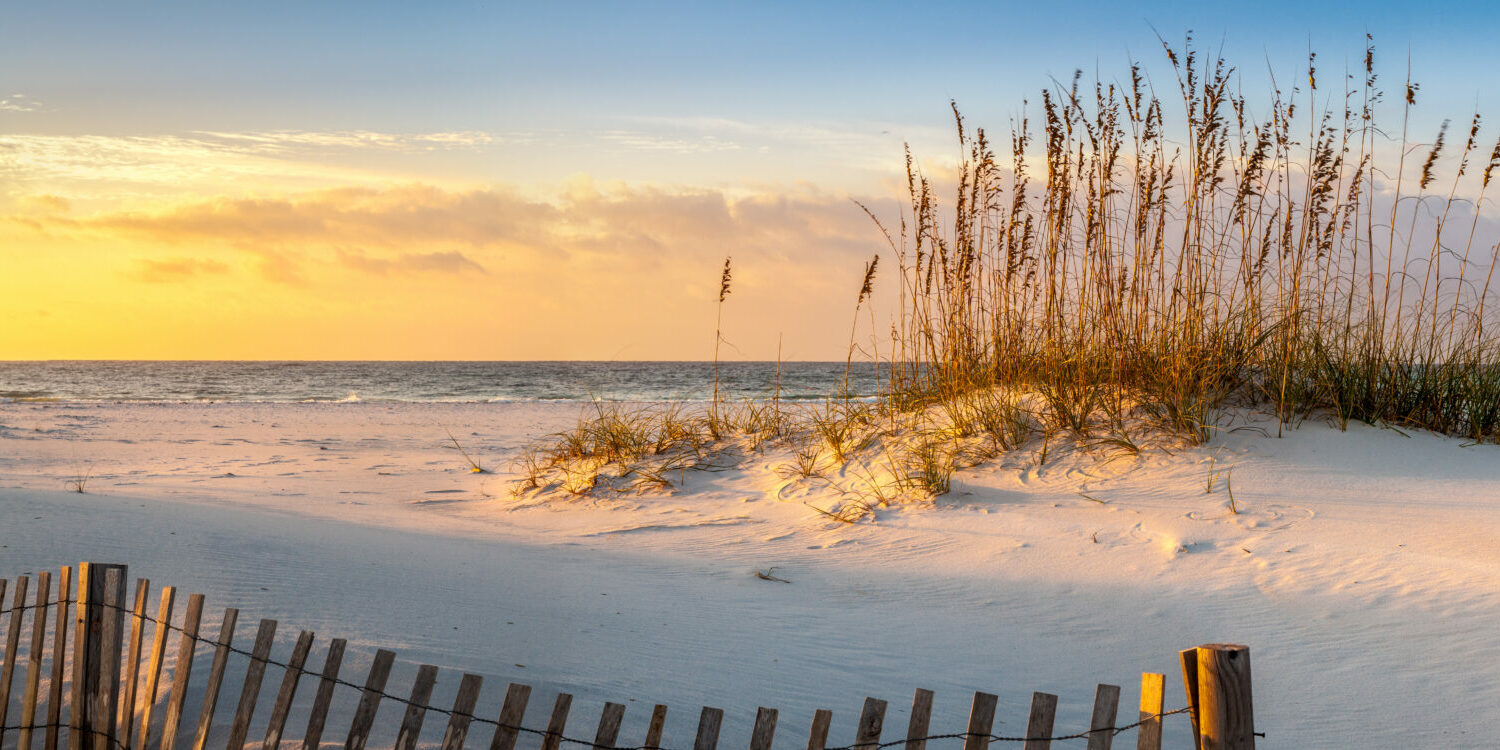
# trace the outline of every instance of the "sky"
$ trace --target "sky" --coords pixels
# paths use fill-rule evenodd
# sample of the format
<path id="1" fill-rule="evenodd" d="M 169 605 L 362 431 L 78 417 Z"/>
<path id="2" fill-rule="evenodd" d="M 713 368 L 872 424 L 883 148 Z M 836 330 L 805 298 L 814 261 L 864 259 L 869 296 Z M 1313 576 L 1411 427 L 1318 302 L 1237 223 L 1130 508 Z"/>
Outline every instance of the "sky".
<path id="1" fill-rule="evenodd" d="M 1074 74 L 1121 82 L 1134 58 L 1157 76 L 1169 76 L 1158 36 L 1179 45 L 1186 33 L 1242 68 L 1247 89 L 1303 75 L 1309 47 L 1326 70 L 1358 65 L 1370 32 L 1387 80 L 1400 80 L 1408 63 L 1423 87 L 1416 128 L 1500 107 L 1497 5 L 1489 2 L 1375 2 L 654 3 L 10 3 L 0 11 L 0 359 L 708 359 L 712 354 L 720 267 L 732 255 L 735 285 L 722 313 L 728 359 L 843 359 L 864 262 L 887 246 L 860 203 L 891 226 L 900 222 L 906 143 L 924 170 L 941 175 L 959 156 L 949 104 L 957 101 L 970 123 L 1001 131 L 1046 89 Z M 889 302 L 892 280 L 877 278 L 877 304 Z"/>

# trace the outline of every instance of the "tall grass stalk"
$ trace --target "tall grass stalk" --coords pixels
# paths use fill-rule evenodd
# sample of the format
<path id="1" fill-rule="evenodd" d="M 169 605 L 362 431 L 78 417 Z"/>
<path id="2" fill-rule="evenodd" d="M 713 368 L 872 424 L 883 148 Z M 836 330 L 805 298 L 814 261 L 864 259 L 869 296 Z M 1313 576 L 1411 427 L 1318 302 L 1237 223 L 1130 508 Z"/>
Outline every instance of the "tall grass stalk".
<path id="1" fill-rule="evenodd" d="M 722 313 L 725 301 L 731 292 L 732 278 L 731 257 L 726 256 L 722 270 L 717 301 L 714 350 L 714 374 L 713 391 L 710 412 L 710 426 L 718 438 L 717 429 L 720 418 L 720 405 L 721 401 L 719 356 L 720 346 L 723 340 L 722 331 Z"/>
<path id="2" fill-rule="evenodd" d="M 877 253 L 864 267 L 861 286 L 858 294 L 851 325 L 849 343 L 841 395 L 848 397 L 852 395 L 849 385 L 853 357 L 855 350 L 855 340 L 858 327 L 860 310 L 873 292 L 873 285 L 879 261 L 879 256 Z"/>

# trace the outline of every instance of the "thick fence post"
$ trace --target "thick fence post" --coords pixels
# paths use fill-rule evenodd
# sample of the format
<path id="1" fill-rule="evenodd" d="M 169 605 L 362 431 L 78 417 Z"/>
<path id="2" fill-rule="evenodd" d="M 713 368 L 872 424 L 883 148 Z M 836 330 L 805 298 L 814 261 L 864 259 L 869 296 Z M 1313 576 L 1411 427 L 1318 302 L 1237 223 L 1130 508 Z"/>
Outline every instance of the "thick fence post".
<path id="1" fill-rule="evenodd" d="M 127 567 L 122 565 L 91 563 L 80 564 L 79 603 L 77 615 L 79 639 L 75 647 L 75 655 L 80 661 L 75 673 L 81 677 L 81 684 L 73 693 L 78 698 L 71 707 L 76 716 L 72 723 L 79 735 L 77 746 L 99 750 L 112 750 L 117 743 L 116 734 L 119 701 L 121 648 L 124 644 L 124 623 Z"/>
<path id="2" fill-rule="evenodd" d="M 1254 750 L 1255 743 L 1249 646 L 1230 644 L 1207 644 L 1196 648 L 1196 696 L 1189 694 L 1189 702 L 1197 707 L 1199 744 L 1202 750 Z"/>

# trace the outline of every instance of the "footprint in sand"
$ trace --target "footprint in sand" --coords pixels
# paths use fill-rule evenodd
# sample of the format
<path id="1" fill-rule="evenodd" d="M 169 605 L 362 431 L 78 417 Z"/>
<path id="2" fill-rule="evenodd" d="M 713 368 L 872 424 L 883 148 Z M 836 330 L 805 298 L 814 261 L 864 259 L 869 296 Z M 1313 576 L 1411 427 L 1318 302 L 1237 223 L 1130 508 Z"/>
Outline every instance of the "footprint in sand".
<path id="1" fill-rule="evenodd" d="M 1197 510 L 1184 514 L 1185 518 L 1197 521 L 1213 521 L 1232 520 L 1247 529 L 1284 530 L 1315 517 L 1315 512 L 1305 507 L 1272 504 L 1241 509 L 1239 513 L 1231 513 L 1227 507 L 1211 510 Z"/>

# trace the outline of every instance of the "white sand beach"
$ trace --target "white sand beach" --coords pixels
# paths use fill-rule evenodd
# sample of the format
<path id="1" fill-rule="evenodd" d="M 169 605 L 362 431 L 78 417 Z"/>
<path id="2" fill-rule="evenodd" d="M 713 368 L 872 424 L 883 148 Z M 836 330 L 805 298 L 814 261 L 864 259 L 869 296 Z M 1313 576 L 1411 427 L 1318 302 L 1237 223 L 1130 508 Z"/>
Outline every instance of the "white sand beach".
<path id="1" fill-rule="evenodd" d="M 785 479 L 775 470 L 788 459 L 772 449 L 725 471 L 691 473 L 672 492 L 546 502 L 512 498 L 510 462 L 529 439 L 567 427 L 580 414 L 578 403 L 445 404 L 0 403 L 0 578 L 86 561 L 127 563 L 131 574 L 207 595 L 210 613 L 226 606 L 283 622 L 283 640 L 300 628 L 349 639 L 354 659 L 384 647 L 399 653 L 395 685 L 408 685 L 415 663 L 448 667 L 434 702 L 450 701 L 459 669 L 486 676 L 485 714 L 507 680 L 536 686 L 531 725 L 557 690 L 574 693 L 577 734 L 588 734 L 604 700 L 629 703 L 622 740 L 638 741 L 652 702 L 671 705 L 665 745 L 687 747 L 699 705 L 726 709 L 724 747 L 742 746 L 758 705 L 782 710 L 777 747 L 801 747 L 814 709 L 834 710 L 831 744 L 848 743 L 864 695 L 890 700 L 886 740 L 897 737 L 914 688 L 935 690 L 934 731 L 961 731 L 973 690 L 999 694 L 997 734 L 1021 733 L 1032 690 L 1059 694 L 1058 731 L 1085 729 L 1096 682 L 1122 685 L 1121 716 L 1133 718 L 1141 671 L 1166 672 L 1168 709 L 1185 703 L 1175 652 L 1207 641 L 1249 644 L 1254 664 L 1255 722 L 1265 747 L 1483 746 L 1500 730 L 1500 446 L 1358 425 L 1343 433 L 1315 419 L 1277 439 L 1275 421 L 1241 414 L 1207 445 L 1110 461 L 1062 452 L 1040 467 L 1028 452 L 955 476 L 952 492 L 930 505 L 882 509 L 875 519 L 851 525 L 832 521 L 808 506 L 833 499 L 827 484 Z M 1167 747 L 1192 747 L 1187 721 L 1174 715 L 1166 723 Z M 493 473 L 474 474 L 448 441 L 449 431 Z M 64 483 L 86 476 L 85 493 L 68 492 Z M 1231 482 L 1238 514 L 1229 512 L 1225 478 Z M 435 744 L 441 724 L 422 737 Z"/>

